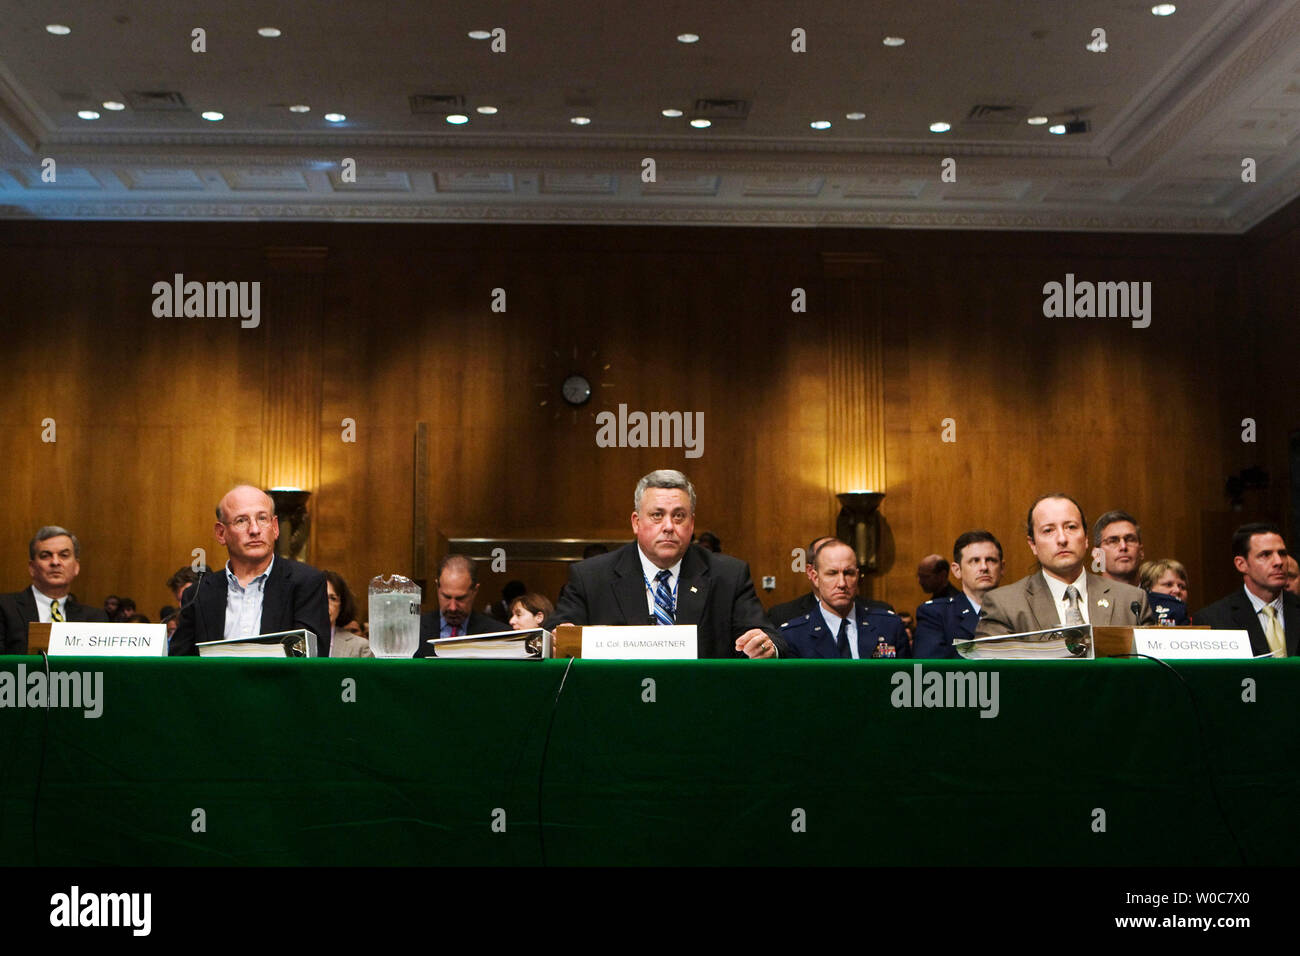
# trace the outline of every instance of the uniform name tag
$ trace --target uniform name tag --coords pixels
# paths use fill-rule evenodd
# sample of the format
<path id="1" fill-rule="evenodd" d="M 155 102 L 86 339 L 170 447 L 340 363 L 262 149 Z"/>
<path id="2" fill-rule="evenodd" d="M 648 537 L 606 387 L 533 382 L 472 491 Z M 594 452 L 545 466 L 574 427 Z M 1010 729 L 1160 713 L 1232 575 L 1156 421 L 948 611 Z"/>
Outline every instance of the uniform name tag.
<path id="1" fill-rule="evenodd" d="M 1134 628 L 1133 635 L 1136 652 L 1163 659 L 1249 659 L 1253 657 L 1248 633 L 1244 630 L 1218 630 L 1157 628 Z"/>
<path id="2" fill-rule="evenodd" d="M 52 623 L 48 651 L 49 656 L 116 656 L 135 657 L 166 656 L 168 652 L 167 628 L 165 624 L 145 624 L 77 622 Z"/>
<path id="3" fill-rule="evenodd" d="M 659 625 L 631 626 L 586 626 L 582 632 L 582 659 L 656 660 L 667 659 L 693 660 L 698 658 L 696 625 L 663 626 Z"/>

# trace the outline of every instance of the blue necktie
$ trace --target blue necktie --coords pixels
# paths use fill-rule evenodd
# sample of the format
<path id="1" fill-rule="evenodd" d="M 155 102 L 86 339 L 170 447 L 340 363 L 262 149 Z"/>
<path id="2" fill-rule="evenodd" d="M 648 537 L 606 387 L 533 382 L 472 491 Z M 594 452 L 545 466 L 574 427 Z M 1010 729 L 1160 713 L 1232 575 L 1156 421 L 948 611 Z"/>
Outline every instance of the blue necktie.
<path id="1" fill-rule="evenodd" d="M 659 571 L 655 577 L 657 584 L 655 591 L 655 615 L 657 624 L 661 625 L 670 626 L 674 624 L 674 616 L 675 612 L 672 595 L 668 587 L 668 580 L 670 576 L 670 571 L 665 569 Z"/>
<path id="2" fill-rule="evenodd" d="M 840 658 L 852 658 L 851 650 L 848 643 L 847 634 L 847 618 L 842 618 L 836 641 L 837 648 Z"/>

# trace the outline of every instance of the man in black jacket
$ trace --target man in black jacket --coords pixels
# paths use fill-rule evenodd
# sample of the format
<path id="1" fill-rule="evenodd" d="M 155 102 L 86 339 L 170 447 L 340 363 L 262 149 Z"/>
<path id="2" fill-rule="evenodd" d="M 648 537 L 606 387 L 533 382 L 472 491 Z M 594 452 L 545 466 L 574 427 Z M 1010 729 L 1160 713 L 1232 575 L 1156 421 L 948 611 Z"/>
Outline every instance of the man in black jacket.
<path id="1" fill-rule="evenodd" d="M 440 561 L 438 577 L 435 584 L 439 610 L 424 613 L 420 619 L 420 639 L 414 658 L 436 658 L 433 647 L 427 642 L 434 639 L 497 632 L 511 629 L 509 624 L 474 610 L 473 605 L 478 593 L 476 570 L 473 560 L 463 554 L 449 554 Z"/>
<path id="2" fill-rule="evenodd" d="M 80 545 L 75 535 L 60 526 L 45 526 L 38 530 L 29 544 L 29 569 L 32 585 L 25 590 L 0 596 L 0 654 L 26 654 L 28 650 L 28 624 L 35 622 L 107 622 L 107 615 L 100 609 L 79 604 L 69 592 L 79 572 Z"/>
<path id="3" fill-rule="evenodd" d="M 643 477 L 636 486 L 631 524 L 637 540 L 621 549 L 574 564 L 552 622 L 594 625 L 696 624 L 698 658 L 770 657 L 789 654 L 789 648 L 766 619 L 755 593 L 748 565 L 738 559 L 690 544 L 694 528 L 696 491 L 681 471 L 657 470 Z"/>
<path id="4" fill-rule="evenodd" d="M 1275 657 L 1297 656 L 1300 652 L 1300 598 L 1285 590 L 1288 553 L 1279 526 L 1269 523 L 1252 523 L 1240 527 L 1233 535 L 1232 544 L 1235 568 L 1243 575 L 1243 587 L 1196 613 L 1193 618 L 1195 625 L 1208 625 L 1213 628 L 1247 630 L 1253 651 L 1256 657 L 1271 653 Z"/>
<path id="5" fill-rule="evenodd" d="M 317 636 L 318 656 L 329 657 L 330 632 L 325 575 L 314 567 L 273 554 L 280 530 L 271 497 L 259 489 L 245 485 L 231 489 L 216 507 L 215 537 L 227 550 L 229 559 L 224 568 L 205 572 L 198 584 L 186 589 L 179 622 L 169 650 L 172 656 L 197 654 L 197 643 L 305 628 Z"/>

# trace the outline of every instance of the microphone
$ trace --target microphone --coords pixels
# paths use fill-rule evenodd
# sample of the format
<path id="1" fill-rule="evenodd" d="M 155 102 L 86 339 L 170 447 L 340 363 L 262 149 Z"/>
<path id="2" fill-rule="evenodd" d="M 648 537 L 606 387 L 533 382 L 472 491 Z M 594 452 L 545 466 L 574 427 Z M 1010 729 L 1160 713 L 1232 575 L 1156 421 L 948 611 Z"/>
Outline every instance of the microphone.
<path id="1" fill-rule="evenodd" d="M 1131 602 L 1130 608 L 1134 615 L 1136 622 L 1140 624 L 1141 620 L 1141 602 L 1134 600 L 1136 601 Z"/>

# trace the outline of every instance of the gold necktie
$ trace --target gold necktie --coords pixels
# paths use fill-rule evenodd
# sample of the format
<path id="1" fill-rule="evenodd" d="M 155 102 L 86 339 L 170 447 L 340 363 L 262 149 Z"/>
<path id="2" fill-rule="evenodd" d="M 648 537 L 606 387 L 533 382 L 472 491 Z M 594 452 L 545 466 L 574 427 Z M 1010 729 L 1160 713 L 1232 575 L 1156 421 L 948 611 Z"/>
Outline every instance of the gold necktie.
<path id="1" fill-rule="evenodd" d="M 1267 620 L 1265 629 L 1265 635 L 1274 657 L 1286 657 L 1285 637 L 1277 617 L 1276 607 L 1268 604 L 1264 609 L 1267 615 Z"/>
<path id="2" fill-rule="evenodd" d="M 59 609 L 59 604 L 57 599 L 52 599 L 51 604 L 50 616 L 52 622 L 64 622 L 64 618 Z"/>

